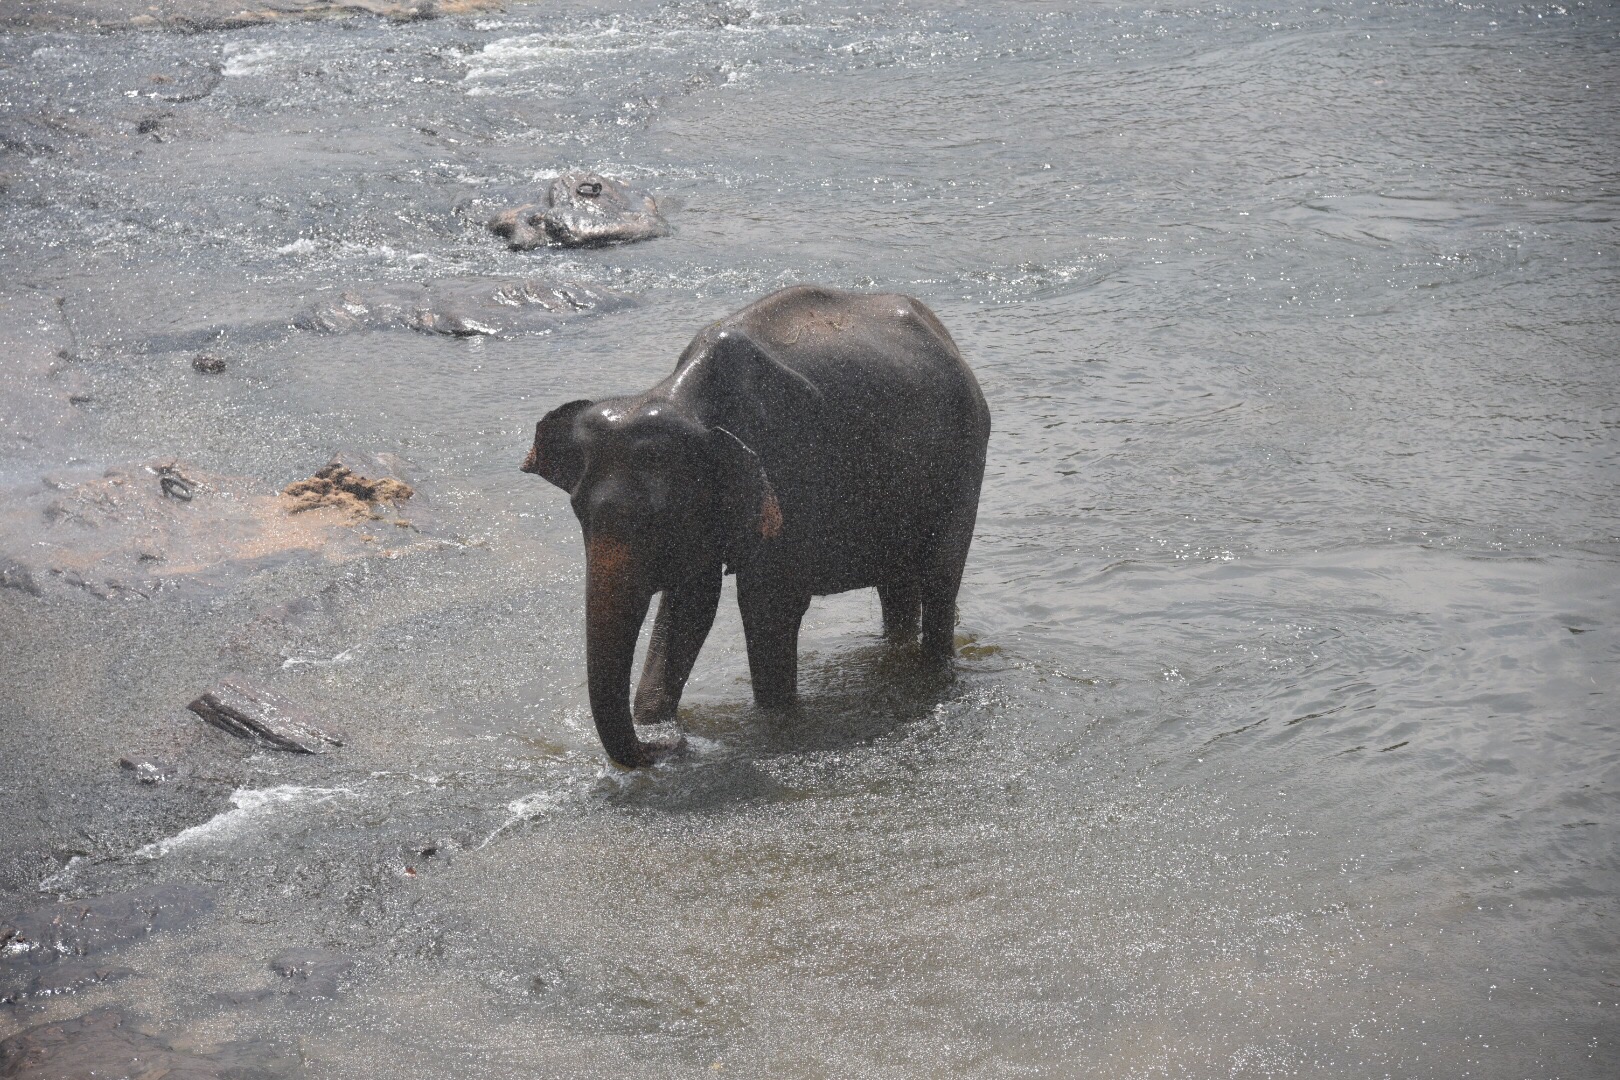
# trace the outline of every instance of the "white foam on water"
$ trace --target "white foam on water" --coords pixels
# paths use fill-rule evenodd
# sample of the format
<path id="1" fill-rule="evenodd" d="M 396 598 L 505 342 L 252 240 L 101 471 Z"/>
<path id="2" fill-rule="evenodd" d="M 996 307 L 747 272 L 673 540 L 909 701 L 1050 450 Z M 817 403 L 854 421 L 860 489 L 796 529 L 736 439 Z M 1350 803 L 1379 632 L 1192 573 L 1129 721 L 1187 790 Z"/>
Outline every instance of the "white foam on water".
<path id="1" fill-rule="evenodd" d="M 285 658 L 281 666 L 285 670 L 304 665 L 309 665 L 321 667 L 340 665 L 348 663 L 354 659 L 355 648 L 351 647 L 340 652 L 329 658 L 293 656 Z"/>
<path id="2" fill-rule="evenodd" d="M 309 805 L 327 802 L 340 796 L 352 796 L 357 793 L 347 788 L 320 788 L 291 785 L 283 785 L 266 789 L 238 789 L 229 797 L 233 807 L 198 825 L 190 827 L 171 837 L 165 838 L 144 846 L 135 853 L 137 857 L 148 858 L 162 857 L 183 846 L 188 846 L 204 840 L 232 835 L 246 822 L 266 816 L 276 808 L 294 805 Z"/>
<path id="3" fill-rule="evenodd" d="M 227 77 L 236 77 L 263 74 L 271 70 L 276 60 L 280 58 L 280 51 L 269 45 L 247 46 L 228 44 L 224 48 L 225 58 L 221 73 Z"/>
<path id="4" fill-rule="evenodd" d="M 511 827 L 549 814 L 564 802 L 568 794 L 563 788 L 530 793 L 513 800 L 507 804 L 508 817 L 473 850 L 481 850 Z"/>

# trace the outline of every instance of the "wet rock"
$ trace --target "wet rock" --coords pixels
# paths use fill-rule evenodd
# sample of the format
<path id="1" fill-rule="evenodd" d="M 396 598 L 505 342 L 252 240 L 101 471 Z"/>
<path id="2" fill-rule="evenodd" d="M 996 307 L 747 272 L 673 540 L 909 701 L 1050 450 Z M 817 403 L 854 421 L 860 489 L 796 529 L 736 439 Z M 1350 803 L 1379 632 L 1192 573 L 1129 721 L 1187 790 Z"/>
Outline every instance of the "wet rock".
<path id="1" fill-rule="evenodd" d="M 346 289 L 323 295 L 293 318 L 297 328 L 333 333 L 396 328 L 457 337 L 485 336 L 506 337 L 545 331 L 566 318 L 627 306 L 629 298 L 607 289 L 535 279 L 482 279 L 453 280 L 422 285 L 408 284 Z"/>
<path id="2" fill-rule="evenodd" d="M 131 755 L 126 755 L 120 759 L 119 764 L 121 768 L 132 773 L 137 781 L 145 785 L 154 786 L 173 778 L 178 774 L 178 770 L 172 763 L 157 761 Z"/>
<path id="3" fill-rule="evenodd" d="M 6 963 L 33 962 L 64 956 L 88 956 L 157 931 L 183 928 L 214 908 L 213 892 L 202 885 L 167 883 L 114 894 L 47 905 L 6 917 L 0 915 L 0 956 Z"/>
<path id="4" fill-rule="evenodd" d="M 297 481 L 284 488 L 282 493 L 288 513 L 299 513 L 324 507 L 333 507 L 353 515 L 368 518 L 378 517 L 376 505 L 380 503 L 398 504 L 412 497 L 414 489 L 400 480 L 387 476 L 369 478 L 354 471 L 344 462 L 334 459 L 306 480 Z"/>
<path id="5" fill-rule="evenodd" d="M 227 365 L 224 358 L 212 353 L 198 353 L 192 360 L 192 367 L 200 373 L 209 374 L 216 374 L 223 373 L 226 369 Z"/>
<path id="6" fill-rule="evenodd" d="M 549 244 L 571 247 L 592 246 L 649 239 L 669 235 L 669 227 L 651 194 L 629 188 L 599 173 L 574 169 L 553 180 L 544 203 L 533 203 L 498 213 L 489 223 L 489 229 L 505 239 L 512 250 L 528 250 Z"/>
<path id="7" fill-rule="evenodd" d="M 61 1080 L 65 1078 L 126 1077 L 135 1080 L 263 1080 L 292 1075 L 293 1064 L 266 1046 L 243 1044 L 223 1047 L 211 1053 L 177 1049 L 168 1039 L 142 1031 L 119 1009 L 105 1007 L 70 1020 L 39 1024 L 0 1041 L 0 1076 L 17 1080 Z"/>
<path id="8" fill-rule="evenodd" d="M 273 748 L 297 753 L 320 754 L 342 745 L 342 739 L 318 727 L 307 712 L 289 700 L 272 692 L 250 686 L 237 679 L 228 679 L 188 704 L 187 708 L 212 725 L 234 736 L 255 740 Z"/>

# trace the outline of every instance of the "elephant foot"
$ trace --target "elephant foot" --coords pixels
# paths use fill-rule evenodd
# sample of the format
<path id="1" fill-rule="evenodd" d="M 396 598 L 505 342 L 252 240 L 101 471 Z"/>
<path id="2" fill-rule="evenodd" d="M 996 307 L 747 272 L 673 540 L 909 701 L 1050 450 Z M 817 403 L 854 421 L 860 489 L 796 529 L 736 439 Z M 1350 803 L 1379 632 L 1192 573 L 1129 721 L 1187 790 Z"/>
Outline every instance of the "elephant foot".
<path id="1" fill-rule="evenodd" d="M 673 722 L 676 718 L 676 705 L 666 699 L 639 705 L 636 709 L 633 716 L 634 723 L 639 726 L 657 725 Z"/>
<path id="2" fill-rule="evenodd" d="M 657 764 L 685 756 L 689 751 L 689 745 L 684 737 L 678 736 L 672 740 L 638 741 L 626 760 L 615 757 L 609 758 L 615 765 L 624 769 L 636 769 L 650 767 Z"/>

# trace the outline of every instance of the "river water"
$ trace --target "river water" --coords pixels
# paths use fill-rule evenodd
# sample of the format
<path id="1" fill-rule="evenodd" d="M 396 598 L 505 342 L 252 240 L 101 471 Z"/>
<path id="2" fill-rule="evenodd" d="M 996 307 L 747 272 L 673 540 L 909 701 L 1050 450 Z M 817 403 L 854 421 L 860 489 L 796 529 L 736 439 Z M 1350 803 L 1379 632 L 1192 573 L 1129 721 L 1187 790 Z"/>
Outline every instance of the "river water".
<path id="1" fill-rule="evenodd" d="M 308 1077 L 821 1076 L 1609 1077 L 1620 1071 L 1620 720 L 1612 700 L 1620 654 L 1620 332 L 1620 13 L 1609 3 L 754 3 L 629 2 L 608 13 L 568 1 L 399 26 L 364 19 L 182 34 L 15 33 L 0 38 L 3 291 L 54 306 L 82 392 L 71 439 L 6 445 L 0 477 L 22 485 L 64 465 L 175 459 L 279 489 L 349 446 L 403 456 L 439 542 L 394 558 L 271 561 L 209 584 L 107 597 L 57 582 L 0 590 L 5 907 L 176 882 L 207 885 L 218 904 L 198 922 L 120 946 L 127 979 L 0 1009 L 0 1035 L 115 1003 L 179 1046 L 258 1040 Z M 536 418 L 560 402 L 650 386 L 703 323 L 797 281 L 910 292 L 936 309 L 980 377 L 996 428 L 960 610 L 958 677 L 941 687 L 880 643 L 874 593 L 818 599 L 802 635 L 803 717 L 791 723 L 754 712 L 731 587 L 682 708 L 691 757 L 640 775 L 606 768 L 584 703 L 582 551 L 564 496 L 517 469 Z M 530 276 L 616 289 L 634 304 L 500 339 L 292 330 L 289 314 L 321 289 Z M 507 252 L 481 224 L 568 167 L 595 168 L 657 193 L 674 235 L 604 250 Z M 346 746 L 318 759 L 255 750 L 201 726 L 181 705 L 232 670 L 297 700 L 344 730 Z M 274 954 L 317 945 L 354 961 L 333 998 L 257 997 Z M 180 779 L 146 788 L 115 763 L 143 746 L 185 756 Z M 204 346 L 231 365 L 210 379 L 189 366 Z"/>

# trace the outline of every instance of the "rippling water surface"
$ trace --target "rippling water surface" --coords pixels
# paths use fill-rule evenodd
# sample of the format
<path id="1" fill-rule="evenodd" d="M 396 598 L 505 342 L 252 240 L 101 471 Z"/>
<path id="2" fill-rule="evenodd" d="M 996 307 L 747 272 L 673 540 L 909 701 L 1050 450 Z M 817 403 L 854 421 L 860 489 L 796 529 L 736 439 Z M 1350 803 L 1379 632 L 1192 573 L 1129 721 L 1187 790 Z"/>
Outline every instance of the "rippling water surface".
<path id="1" fill-rule="evenodd" d="M 22 484 L 67 464 L 175 458 L 280 487 L 346 446 L 402 454 L 444 544 L 400 558 L 276 565 L 216 587 L 110 600 L 67 587 L 0 589 L 6 741 L 0 805 L 17 823 L 0 871 L 8 907 L 174 880 L 209 884 L 221 902 L 202 922 L 122 949 L 136 976 L 77 994 L 0 1008 L 0 1035 L 110 1002 L 197 1046 L 262 1038 L 312 1076 L 1219 1076 L 1608 1077 L 1620 1068 L 1618 664 L 1620 20 L 1609 3 L 793 4 L 532 4 L 486 18 L 292 25 L 189 35 L 34 33 L 1 37 L 0 290 L 55 307 L 86 389 L 70 442 L 5 445 L 0 478 Z M 643 775 L 605 769 L 584 702 L 580 541 L 563 496 L 516 470 L 536 418 L 558 402 L 650 386 L 703 323 L 797 280 L 911 292 L 935 307 L 980 375 L 996 428 L 961 608 L 959 677 L 942 688 L 880 644 L 875 595 L 818 600 L 803 633 L 803 719 L 789 723 L 752 710 L 736 607 L 726 600 L 682 709 L 694 756 Z M 610 287 L 637 304 L 503 340 L 293 331 L 289 313 L 329 287 L 528 274 Z M 617 249 L 507 253 L 481 223 L 576 165 L 630 179 L 663 199 L 674 236 Z M 316 760 L 248 750 L 200 727 L 179 705 L 233 669 L 298 699 L 346 731 L 343 750 Z M 280 949 L 329 946 L 357 963 L 330 1001 L 245 1000 Z M 187 756 L 183 779 L 141 788 L 112 763 L 143 745 Z M 229 356 L 225 376 L 198 378 L 189 360 L 203 346 Z"/>

